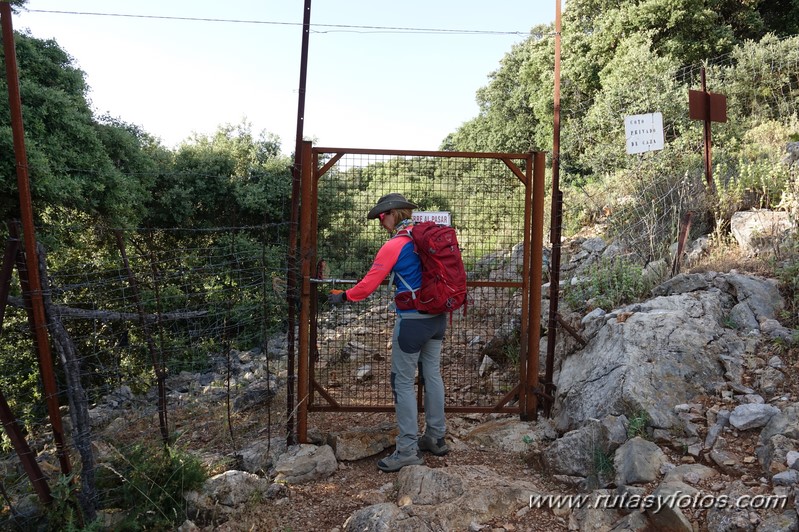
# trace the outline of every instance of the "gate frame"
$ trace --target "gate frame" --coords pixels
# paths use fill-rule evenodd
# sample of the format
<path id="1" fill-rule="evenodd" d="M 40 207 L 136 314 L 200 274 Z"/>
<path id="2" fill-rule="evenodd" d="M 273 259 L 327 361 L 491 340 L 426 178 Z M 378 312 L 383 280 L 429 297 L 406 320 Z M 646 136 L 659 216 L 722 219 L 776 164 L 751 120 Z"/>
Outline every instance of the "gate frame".
<path id="1" fill-rule="evenodd" d="M 445 406 L 448 412 L 504 412 L 519 413 L 522 420 L 537 419 L 538 396 L 542 395 L 538 373 L 541 312 L 545 162 L 545 152 L 512 153 L 394 150 L 314 147 L 310 141 L 303 141 L 301 157 L 300 196 L 300 306 L 298 330 L 297 427 L 297 438 L 300 443 L 308 443 L 308 411 L 393 411 L 394 407 L 354 406 L 341 407 L 313 377 L 311 360 L 317 350 L 312 341 L 315 331 L 311 326 L 311 320 L 316 314 L 315 286 L 311 281 L 317 265 L 318 211 L 318 180 L 346 154 L 452 158 L 474 158 L 501 160 L 525 186 L 524 230 L 524 266 L 522 276 L 522 305 L 519 368 L 519 383 L 493 407 Z M 313 392 L 320 393 L 331 406 L 326 408 L 313 407 L 312 402 Z M 502 282 L 468 281 L 467 286 L 501 286 Z M 319 154 L 328 154 L 333 156 L 320 168 Z M 522 171 L 513 161 L 526 160 L 526 171 Z M 517 395 L 519 400 L 515 408 L 505 406 Z"/>

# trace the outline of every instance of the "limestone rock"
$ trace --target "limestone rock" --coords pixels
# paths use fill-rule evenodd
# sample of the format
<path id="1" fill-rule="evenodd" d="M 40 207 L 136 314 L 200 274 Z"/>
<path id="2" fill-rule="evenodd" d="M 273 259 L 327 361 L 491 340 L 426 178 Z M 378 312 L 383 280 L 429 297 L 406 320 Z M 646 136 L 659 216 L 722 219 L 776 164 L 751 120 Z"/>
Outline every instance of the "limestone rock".
<path id="1" fill-rule="evenodd" d="M 522 422 L 515 419 L 502 419 L 489 421 L 469 431 L 464 437 L 465 441 L 483 447 L 511 453 L 521 453 L 530 450 L 529 446 L 555 439 L 557 435 L 549 420 L 541 419 L 536 423 Z"/>
<path id="2" fill-rule="evenodd" d="M 796 511 L 787 511 L 780 514 L 767 517 L 761 522 L 757 529 L 758 532 L 797 532 L 799 529 L 799 519 Z"/>
<path id="3" fill-rule="evenodd" d="M 678 504 L 669 505 L 664 503 L 659 507 L 654 507 L 647 510 L 648 516 L 655 530 L 667 530 L 671 532 L 692 532 L 693 529 L 690 522 L 680 509 Z M 695 488 L 683 483 L 675 481 L 660 484 L 652 494 L 657 500 L 665 502 L 670 497 L 693 496 L 697 491 Z"/>
<path id="4" fill-rule="evenodd" d="M 234 400 L 233 406 L 235 412 L 241 412 L 253 408 L 261 406 L 268 405 L 277 392 L 277 385 L 274 376 L 269 375 L 269 378 L 260 380 L 249 385 Z"/>
<path id="5" fill-rule="evenodd" d="M 730 229 L 733 236 L 743 251 L 754 255 L 773 254 L 777 251 L 787 235 L 794 229 L 789 212 L 764 210 L 740 211 L 733 214 L 730 221 Z"/>
<path id="6" fill-rule="evenodd" d="M 424 466 L 409 466 L 400 470 L 397 477 L 398 497 L 409 496 L 412 502 L 413 514 L 423 519 L 430 526 L 436 530 L 466 530 L 471 522 L 486 522 L 498 517 L 510 515 L 529 505 L 530 496 L 538 492 L 536 486 L 530 482 L 508 479 L 483 466 L 452 466 L 444 468 L 431 469 Z"/>
<path id="7" fill-rule="evenodd" d="M 291 446 L 287 452 L 279 457 L 275 466 L 276 481 L 282 481 L 292 484 L 299 484 L 327 477 L 337 470 L 337 462 L 332 448 L 328 445 L 318 446 L 306 444 Z"/>
<path id="8" fill-rule="evenodd" d="M 696 293 L 660 297 L 641 304 L 624 307 L 634 313 L 624 322 L 609 320 L 585 348 L 563 361 L 557 385 L 558 391 L 553 411 L 559 432 L 573 429 L 587 419 L 628 413 L 631 408 L 646 412 L 654 427 L 669 428 L 681 424 L 670 407 L 700 394 L 711 392 L 716 384 L 724 379 L 713 344 L 718 351 L 725 349 L 718 340 L 722 333 L 719 324 L 724 313 L 723 303 L 718 294 L 701 291 Z"/>
<path id="9" fill-rule="evenodd" d="M 344 522 L 344 532 L 403 532 L 428 531 L 439 530 L 436 528 L 432 528 L 419 517 L 410 514 L 405 510 L 392 503 L 381 503 L 358 510 Z"/>
<path id="10" fill-rule="evenodd" d="M 616 485 L 644 484 L 654 481 L 658 475 L 661 465 L 667 462 L 667 458 L 661 449 L 655 444 L 639 437 L 635 437 L 625 443 L 616 450 L 614 460 L 616 472 Z"/>
<path id="11" fill-rule="evenodd" d="M 773 415 L 779 413 L 779 409 L 771 405 L 765 404 L 743 404 L 736 407 L 732 412 L 729 419 L 730 424 L 739 430 L 745 430 L 762 427 L 766 425 Z"/>
<path id="12" fill-rule="evenodd" d="M 600 454 L 609 455 L 616 450 L 610 448 L 608 433 L 608 428 L 598 420 L 590 420 L 581 427 L 565 434 L 557 440 L 551 443 L 543 453 L 542 457 L 546 470 L 552 473 L 571 476 L 587 477 L 596 471 L 596 462 Z"/>
<path id="13" fill-rule="evenodd" d="M 377 427 L 365 428 L 359 428 L 331 433 L 328 437 L 328 442 L 334 451 L 336 459 L 347 461 L 357 460 L 378 454 L 394 444 L 397 432 L 395 424 L 386 423 Z"/>
<path id="14" fill-rule="evenodd" d="M 268 440 L 256 440 L 242 450 L 240 454 L 241 464 L 242 469 L 248 472 L 256 474 L 265 474 L 273 466 L 277 456 L 278 456 L 286 451 L 286 441 L 285 437 L 274 437 Z"/>
<path id="15" fill-rule="evenodd" d="M 266 479 L 247 472 L 235 470 L 229 470 L 210 478 L 206 480 L 200 492 L 188 492 L 184 497 L 187 503 L 187 513 L 190 518 L 199 522 L 203 523 L 211 519 L 225 521 L 235 513 L 236 508 L 255 497 L 265 496 L 270 484 Z"/>
<path id="16" fill-rule="evenodd" d="M 741 386 L 748 354 L 756 347 L 731 329 L 722 327 L 732 308 L 738 305 L 741 312 L 749 311 L 757 320 L 770 319 L 783 307 L 783 301 L 774 281 L 733 272 L 726 274 L 713 273 L 681 274 L 653 289 L 654 299 L 615 310 L 602 317 L 604 323 L 585 348 L 563 360 L 557 380 L 557 394 L 553 412 L 558 432 L 573 430 L 588 419 L 641 411 L 646 413 L 653 429 L 677 429 L 687 431 L 698 428 L 684 422 L 669 406 L 688 402 L 699 395 L 714 395 L 724 391 L 728 381 L 734 386 Z M 772 389 L 779 390 L 780 382 L 765 369 L 761 376 Z M 597 316 L 588 322 L 595 326 L 601 323 Z"/>

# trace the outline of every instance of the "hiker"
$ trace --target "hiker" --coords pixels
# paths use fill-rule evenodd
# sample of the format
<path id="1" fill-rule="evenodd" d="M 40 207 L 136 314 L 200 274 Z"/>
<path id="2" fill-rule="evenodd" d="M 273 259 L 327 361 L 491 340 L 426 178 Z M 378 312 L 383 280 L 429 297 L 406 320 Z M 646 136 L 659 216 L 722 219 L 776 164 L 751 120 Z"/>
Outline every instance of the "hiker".
<path id="1" fill-rule="evenodd" d="M 398 429 L 395 452 L 377 462 L 378 469 L 388 472 L 397 471 L 407 465 L 424 465 L 421 451 L 427 451 L 437 456 L 444 456 L 450 450 L 445 442 L 444 388 L 440 370 L 440 354 L 447 322 L 445 314 L 433 314 L 398 308 L 392 340 L 391 382 L 395 404 L 395 412 Z M 328 297 L 329 302 L 361 301 L 373 293 L 390 273 L 398 296 L 420 288 L 422 276 L 421 262 L 414 250 L 414 243 L 407 233 L 413 229 L 412 210 L 417 206 L 398 193 L 391 193 L 381 197 L 367 215 L 367 219 L 379 219 L 381 225 L 391 236 L 378 252 L 370 269 L 363 279 L 347 291 L 333 290 Z M 424 388 L 425 433 L 419 438 L 416 396 L 413 390 L 416 368 L 419 367 L 419 382 Z"/>

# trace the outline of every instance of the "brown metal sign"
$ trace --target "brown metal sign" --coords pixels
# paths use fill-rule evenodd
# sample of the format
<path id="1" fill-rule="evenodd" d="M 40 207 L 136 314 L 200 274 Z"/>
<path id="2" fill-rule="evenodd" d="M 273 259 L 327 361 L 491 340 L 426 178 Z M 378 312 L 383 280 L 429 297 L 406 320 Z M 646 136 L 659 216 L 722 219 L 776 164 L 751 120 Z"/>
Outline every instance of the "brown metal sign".
<path id="1" fill-rule="evenodd" d="M 689 118 L 696 120 L 709 120 L 713 122 L 721 122 L 723 123 L 727 121 L 727 113 L 726 96 L 722 94 L 713 93 L 697 90 L 689 90 Z"/>

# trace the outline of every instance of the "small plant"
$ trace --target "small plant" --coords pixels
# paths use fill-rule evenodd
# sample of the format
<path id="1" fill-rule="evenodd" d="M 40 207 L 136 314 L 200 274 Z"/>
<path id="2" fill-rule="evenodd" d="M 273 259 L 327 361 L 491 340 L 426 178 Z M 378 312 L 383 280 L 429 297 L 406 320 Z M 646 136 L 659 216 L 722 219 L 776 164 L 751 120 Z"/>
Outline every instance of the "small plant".
<path id="1" fill-rule="evenodd" d="M 592 469 L 587 479 L 588 486 L 593 489 L 600 488 L 608 485 L 613 480 L 615 473 L 614 459 L 612 455 L 600 448 L 595 448 L 592 457 Z"/>
<path id="2" fill-rule="evenodd" d="M 788 253 L 788 257 L 783 261 L 781 266 L 777 267 L 775 272 L 780 286 L 781 292 L 785 300 L 785 308 L 784 312 L 785 318 L 783 321 L 786 326 L 793 328 L 799 326 L 797 316 L 799 316 L 799 244 L 795 240 L 792 247 Z"/>
<path id="3" fill-rule="evenodd" d="M 47 507 L 46 514 L 47 526 L 46 530 L 62 532 L 93 532 L 102 530 L 102 524 L 99 519 L 87 524 L 82 523 L 77 494 L 78 487 L 74 481 L 75 477 L 73 473 L 69 476 L 59 475 L 51 487 L 52 503 Z"/>
<path id="4" fill-rule="evenodd" d="M 613 477 L 615 474 L 614 458 L 607 453 L 598 448 L 594 450 L 593 459 L 593 465 L 594 473 L 601 478 L 606 478 Z"/>
<path id="5" fill-rule="evenodd" d="M 123 455 L 119 452 L 118 460 L 98 472 L 98 486 L 110 493 L 104 502 L 107 506 L 123 508 L 127 517 L 118 526 L 117 530 L 132 531 L 170 528 L 186 520 L 186 511 L 183 493 L 200 488 L 206 477 L 206 473 L 198 459 L 178 449 L 137 445 Z"/>
<path id="6" fill-rule="evenodd" d="M 628 417 L 628 421 L 627 434 L 629 438 L 639 437 L 646 438 L 647 434 L 646 431 L 649 421 L 649 416 L 647 412 L 643 410 L 637 410 L 635 413 Z"/>
<path id="7" fill-rule="evenodd" d="M 648 287 L 642 276 L 642 268 L 629 260 L 619 259 L 601 261 L 591 272 L 590 277 L 583 282 L 575 285 L 566 287 L 564 291 L 564 298 L 571 308 L 582 309 L 589 307 L 610 310 L 641 298 Z"/>
<path id="8" fill-rule="evenodd" d="M 731 329 L 737 329 L 737 325 L 734 319 L 729 315 L 726 315 L 722 320 L 721 324 L 724 328 Z"/>
<path id="9" fill-rule="evenodd" d="M 520 342 L 520 336 L 516 330 L 509 340 L 505 343 L 503 347 L 503 351 L 505 355 L 506 360 L 510 361 L 514 366 L 519 364 L 519 360 L 521 347 Z"/>
<path id="10" fill-rule="evenodd" d="M 13 451 L 13 446 L 11 440 L 7 435 L 5 431 L 0 434 L 0 453 L 7 454 Z"/>

